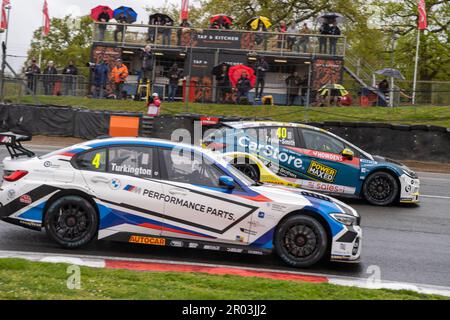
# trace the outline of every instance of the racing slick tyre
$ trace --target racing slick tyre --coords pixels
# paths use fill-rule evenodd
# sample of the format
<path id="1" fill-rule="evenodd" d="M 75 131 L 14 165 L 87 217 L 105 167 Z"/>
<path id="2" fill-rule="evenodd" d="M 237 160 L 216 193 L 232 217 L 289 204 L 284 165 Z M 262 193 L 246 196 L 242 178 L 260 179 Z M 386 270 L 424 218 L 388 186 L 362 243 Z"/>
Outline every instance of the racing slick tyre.
<path id="1" fill-rule="evenodd" d="M 89 202 L 83 198 L 78 196 L 63 196 L 50 204 L 46 213 L 44 221 L 44 225 L 48 236 L 62 246 L 66 248 L 78 248 L 87 244 L 96 236 L 99 222 L 97 212 Z"/>
<path id="2" fill-rule="evenodd" d="M 257 182 L 260 180 L 260 173 L 258 168 L 257 165 L 255 165 L 246 163 L 244 164 L 234 164 L 234 167 L 240 171 L 253 180 Z"/>
<path id="3" fill-rule="evenodd" d="M 372 174 L 367 178 L 363 185 L 363 190 L 362 190 L 364 198 L 370 203 L 374 205 L 384 206 L 389 205 L 396 201 L 398 196 L 399 190 L 399 185 L 396 178 L 392 174 L 383 171 L 379 171 Z"/>
<path id="4" fill-rule="evenodd" d="M 283 221 L 276 230 L 274 240 L 275 253 L 286 263 L 292 266 L 302 268 L 309 267 L 313 265 L 323 258 L 327 251 L 328 238 L 327 233 L 321 223 L 314 218 L 304 215 L 295 215 Z"/>

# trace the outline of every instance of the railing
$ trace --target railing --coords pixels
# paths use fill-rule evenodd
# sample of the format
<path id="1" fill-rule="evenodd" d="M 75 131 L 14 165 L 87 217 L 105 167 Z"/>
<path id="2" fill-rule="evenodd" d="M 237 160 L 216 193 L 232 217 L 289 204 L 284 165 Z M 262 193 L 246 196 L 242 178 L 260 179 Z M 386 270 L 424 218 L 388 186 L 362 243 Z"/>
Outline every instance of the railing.
<path id="1" fill-rule="evenodd" d="M 94 43 L 112 44 L 124 47 L 140 47 L 149 44 L 162 48 L 175 48 L 187 50 L 189 47 L 207 49 L 222 49 L 251 52 L 253 51 L 284 56 L 321 55 L 326 56 L 341 57 L 345 56 L 346 36 L 330 36 L 315 34 L 287 33 L 252 31 L 239 30 L 188 28 L 135 24 L 99 23 L 94 23 L 93 38 Z"/>
<path id="2" fill-rule="evenodd" d="M 25 77 L 24 86 L 25 82 L 29 90 L 28 93 L 32 92 L 36 95 L 63 96 L 85 96 L 89 88 L 89 81 L 85 77 L 80 75 L 76 76 L 70 75 L 52 75 L 40 74 L 38 75 L 30 75 Z M 27 89 L 22 91 L 27 95 Z"/>

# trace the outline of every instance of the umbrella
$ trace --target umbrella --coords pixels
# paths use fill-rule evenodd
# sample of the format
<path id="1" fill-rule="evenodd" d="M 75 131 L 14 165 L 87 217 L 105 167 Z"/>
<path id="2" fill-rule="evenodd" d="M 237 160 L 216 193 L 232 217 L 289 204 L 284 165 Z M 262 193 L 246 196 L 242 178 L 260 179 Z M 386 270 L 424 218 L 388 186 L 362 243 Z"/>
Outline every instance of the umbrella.
<path id="1" fill-rule="evenodd" d="M 320 95 L 326 95 L 332 90 L 337 90 L 338 94 L 342 97 L 348 95 L 349 93 L 345 88 L 344 86 L 337 84 L 329 84 L 322 86 L 319 90 Z"/>
<path id="2" fill-rule="evenodd" d="M 227 66 L 228 69 L 230 66 L 228 63 L 221 63 L 221 64 L 214 66 L 211 72 L 212 75 L 218 75 L 224 65 Z"/>
<path id="3" fill-rule="evenodd" d="M 247 66 L 240 64 L 242 65 L 239 65 L 233 66 L 229 68 L 229 76 L 231 84 L 235 87 L 239 79 L 243 73 L 247 73 L 249 79 L 252 86 L 253 88 L 255 85 L 256 81 L 256 77 L 253 69 Z"/>
<path id="4" fill-rule="evenodd" d="M 382 75 L 384 76 L 405 80 L 405 78 L 399 70 L 391 68 L 386 68 L 374 72 L 377 74 Z"/>
<path id="5" fill-rule="evenodd" d="M 174 22 L 174 21 L 169 15 L 161 13 L 156 13 L 149 16 L 150 21 L 151 25 L 158 17 L 162 20 L 160 21 L 170 21 L 172 25 Z"/>
<path id="6" fill-rule="evenodd" d="M 335 20 L 338 23 L 342 23 L 345 19 L 345 18 L 342 14 L 338 13 L 328 12 L 330 13 L 325 13 L 321 15 L 317 18 L 318 23 L 330 22 Z"/>
<path id="7" fill-rule="evenodd" d="M 219 14 L 212 16 L 210 19 L 210 24 L 219 23 L 225 25 L 232 25 L 233 19 L 232 17 L 225 14 Z"/>
<path id="8" fill-rule="evenodd" d="M 106 11 L 109 15 L 110 19 L 113 18 L 114 13 L 112 9 L 110 7 L 101 5 L 96 7 L 91 10 L 91 18 L 96 21 L 100 20 L 98 18 L 101 12 L 102 13 L 104 10 L 105 7 L 107 11 Z"/>
<path id="9" fill-rule="evenodd" d="M 114 17 L 116 20 L 121 13 L 123 13 L 124 14 L 126 18 L 128 23 L 133 23 L 137 21 L 137 14 L 133 9 L 129 7 L 122 6 L 114 10 Z"/>
<path id="10" fill-rule="evenodd" d="M 267 30 L 272 24 L 268 18 L 266 17 L 261 16 L 257 16 L 252 18 L 247 22 L 247 26 L 254 30 L 257 30 L 260 23 L 262 23 Z"/>

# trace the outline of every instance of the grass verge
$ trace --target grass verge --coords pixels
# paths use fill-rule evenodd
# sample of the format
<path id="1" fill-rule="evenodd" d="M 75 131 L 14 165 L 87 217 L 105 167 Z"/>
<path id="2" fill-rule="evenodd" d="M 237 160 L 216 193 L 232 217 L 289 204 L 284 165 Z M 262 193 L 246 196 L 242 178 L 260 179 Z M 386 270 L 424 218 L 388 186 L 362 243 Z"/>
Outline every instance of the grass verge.
<path id="1" fill-rule="evenodd" d="M 81 267 L 81 290 L 72 290 L 67 288 L 67 280 L 70 275 L 66 272 L 69 265 L 34 262 L 18 259 L 0 259 L 0 299 L 148 299 L 156 300 L 175 299 L 199 300 L 208 299 L 281 299 L 285 300 L 312 299 L 397 299 L 445 299 L 445 297 L 421 294 L 409 291 L 379 290 L 373 290 L 324 284 L 316 284 L 234 276 L 220 276 L 196 273 L 154 272 L 142 272 L 123 270 L 100 269 Z"/>
<path id="2" fill-rule="evenodd" d="M 186 112 L 210 115 L 219 115 L 266 118 L 281 121 L 311 121 L 315 122 L 330 121 L 339 121 L 364 122 L 368 121 L 407 124 L 426 124 L 450 127 L 450 106 L 419 106 L 415 107 L 409 106 L 395 108 L 371 107 L 315 107 L 311 108 L 279 106 L 248 106 L 190 103 L 188 108 L 181 102 L 163 103 L 162 114 L 176 114 Z M 147 112 L 144 102 L 108 100 L 98 100 L 81 97 L 55 97 L 39 96 L 41 104 L 68 105 L 100 110 L 115 110 L 139 112 Z M 27 96 L 22 98 L 21 103 L 34 103 L 31 97 Z"/>

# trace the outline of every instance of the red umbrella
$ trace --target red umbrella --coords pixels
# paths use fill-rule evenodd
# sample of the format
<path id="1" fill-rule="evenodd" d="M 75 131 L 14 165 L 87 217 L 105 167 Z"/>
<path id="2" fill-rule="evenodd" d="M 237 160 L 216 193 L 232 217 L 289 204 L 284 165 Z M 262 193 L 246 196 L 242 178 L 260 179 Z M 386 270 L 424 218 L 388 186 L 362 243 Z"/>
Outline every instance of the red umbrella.
<path id="1" fill-rule="evenodd" d="M 96 21 L 98 21 L 99 14 L 103 12 L 104 8 L 106 8 L 106 11 L 110 17 L 110 19 L 112 19 L 114 14 L 113 10 L 110 7 L 102 5 L 99 5 L 91 10 L 91 18 Z"/>
<path id="2" fill-rule="evenodd" d="M 219 14 L 212 16 L 210 19 L 210 24 L 219 23 L 223 24 L 224 25 L 232 25 L 233 19 L 233 18 L 227 15 L 223 14 Z"/>
<path id="3" fill-rule="evenodd" d="M 256 80 L 256 76 L 255 76 L 253 68 L 240 64 L 240 65 L 233 66 L 229 68 L 229 76 L 231 84 L 235 87 L 239 79 L 242 75 L 244 73 L 246 73 L 249 79 L 252 86 L 253 87 L 255 86 Z"/>

